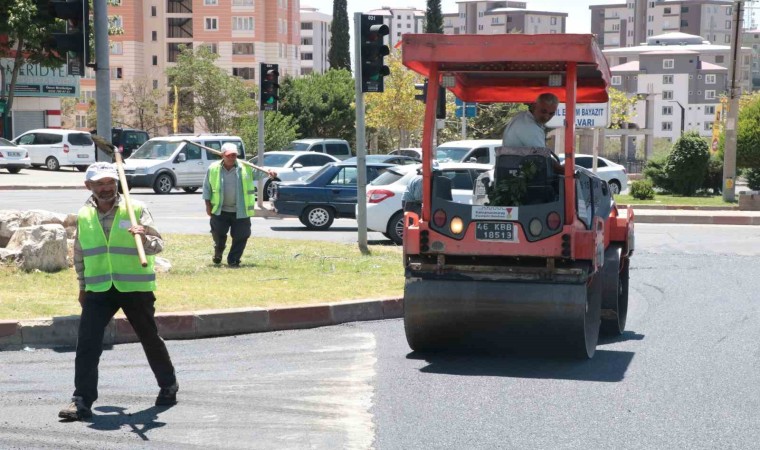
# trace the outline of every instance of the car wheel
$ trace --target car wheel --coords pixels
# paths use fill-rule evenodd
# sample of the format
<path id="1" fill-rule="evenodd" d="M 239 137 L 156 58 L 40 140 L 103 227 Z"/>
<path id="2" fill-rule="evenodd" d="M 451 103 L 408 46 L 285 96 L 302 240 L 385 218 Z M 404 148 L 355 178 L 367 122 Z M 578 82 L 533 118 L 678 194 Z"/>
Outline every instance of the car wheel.
<path id="1" fill-rule="evenodd" d="M 184 192 L 189 193 L 193 193 L 197 191 L 198 189 L 198 187 L 184 187 L 186 188 L 182 188 Z"/>
<path id="2" fill-rule="evenodd" d="M 621 186 L 619 181 L 615 180 L 612 180 L 608 182 L 608 183 L 610 190 L 613 195 L 617 195 L 620 194 L 621 190 Z"/>
<path id="3" fill-rule="evenodd" d="M 84 165 L 80 165 L 76 166 L 77 170 L 81 172 L 85 172 L 87 170 L 88 166 Z"/>
<path id="4" fill-rule="evenodd" d="M 334 219 L 334 214 L 331 208 L 323 206 L 310 206 L 303 212 L 301 221 L 308 229 L 317 230 L 325 230 L 330 227 Z"/>
<path id="5" fill-rule="evenodd" d="M 160 194 L 169 194 L 173 187 L 173 180 L 171 176 L 165 173 L 159 175 L 155 180 L 153 185 L 153 189 L 155 193 Z"/>
<path id="6" fill-rule="evenodd" d="M 51 156 L 46 159 L 45 164 L 45 165 L 49 170 L 56 171 L 60 170 L 60 164 L 58 160 L 54 157 Z"/>
<path id="7" fill-rule="evenodd" d="M 12 174 L 16 174 L 20 172 L 21 170 L 21 168 L 13 167 L 9 167 L 11 168 L 7 168 L 8 172 Z"/>
<path id="8" fill-rule="evenodd" d="M 272 181 L 281 181 L 278 179 L 269 179 L 265 182 L 264 187 L 264 194 L 263 201 L 268 201 L 272 198 L 273 194 L 274 187 L 273 186 Z"/>
<path id="9" fill-rule="evenodd" d="M 387 235 L 395 244 L 399 245 L 403 245 L 404 218 L 404 211 L 399 211 L 393 215 L 389 221 L 387 227 Z"/>

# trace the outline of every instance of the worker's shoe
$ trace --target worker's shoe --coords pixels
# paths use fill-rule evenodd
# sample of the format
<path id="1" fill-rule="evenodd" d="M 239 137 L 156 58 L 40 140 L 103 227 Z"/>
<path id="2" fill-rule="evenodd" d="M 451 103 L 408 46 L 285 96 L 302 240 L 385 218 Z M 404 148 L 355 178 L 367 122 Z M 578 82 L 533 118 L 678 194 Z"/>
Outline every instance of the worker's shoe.
<path id="1" fill-rule="evenodd" d="M 221 264 L 222 258 L 220 257 L 215 256 L 212 258 L 212 262 L 216 265 Z"/>
<path id="2" fill-rule="evenodd" d="M 65 420 L 72 421 L 78 421 L 90 418 L 92 417 L 92 413 L 91 408 L 85 405 L 83 398 L 79 396 L 73 396 L 70 404 L 61 410 L 59 412 L 58 417 Z"/>
<path id="3" fill-rule="evenodd" d="M 239 260 L 237 261 L 232 261 L 228 262 L 228 266 L 231 268 L 239 268 L 240 266 L 240 262 Z"/>
<path id="4" fill-rule="evenodd" d="M 155 402 L 155 406 L 169 406 L 177 404 L 177 398 L 176 398 L 179 387 L 178 383 L 175 382 L 174 384 L 170 386 L 165 388 L 161 388 Z"/>

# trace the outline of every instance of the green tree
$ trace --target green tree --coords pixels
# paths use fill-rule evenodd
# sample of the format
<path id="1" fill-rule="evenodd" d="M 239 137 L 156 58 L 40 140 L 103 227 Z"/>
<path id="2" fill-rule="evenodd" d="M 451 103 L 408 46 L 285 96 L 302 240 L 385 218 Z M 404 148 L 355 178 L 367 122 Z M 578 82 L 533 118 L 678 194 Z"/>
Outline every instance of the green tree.
<path id="1" fill-rule="evenodd" d="M 166 70 L 167 75 L 172 84 L 177 85 L 182 92 L 192 93 L 192 101 L 185 104 L 186 109 L 190 104 L 194 117 L 200 117 L 203 121 L 207 130 L 214 133 L 227 132 L 231 129 L 236 119 L 246 114 L 255 107 L 254 90 L 251 86 L 245 84 L 240 78 L 231 76 L 216 64 L 217 54 L 212 53 L 206 46 L 200 46 L 195 50 L 182 47 L 175 66 Z"/>
<path id="2" fill-rule="evenodd" d="M 467 119 L 468 139 L 501 139 L 503 135 L 504 129 L 509 121 L 519 112 L 527 110 L 527 105 L 516 103 L 495 103 L 487 104 L 477 104 L 476 108 L 477 112 L 475 117 Z M 444 142 L 461 139 L 461 118 L 456 117 L 455 103 L 453 102 L 447 104 L 447 113 L 446 128 L 439 133 L 439 142 Z"/>
<path id="3" fill-rule="evenodd" d="M 155 135 L 165 128 L 169 126 L 171 119 L 171 112 L 167 109 L 159 106 L 167 94 L 165 89 L 153 89 L 150 79 L 145 78 L 138 78 L 121 86 L 121 95 L 120 108 L 123 115 L 122 125 L 147 131 L 150 135 Z"/>
<path id="4" fill-rule="evenodd" d="M 304 138 L 322 137 L 327 138 L 339 138 L 354 142 L 355 138 L 355 94 L 354 81 L 349 70 L 328 70 L 325 74 L 314 73 L 299 78 L 285 77 L 281 84 L 279 110 L 282 114 L 293 116 L 297 122 L 300 136 Z"/>
<path id="5" fill-rule="evenodd" d="M 634 95 L 630 97 L 624 92 L 613 88 L 609 88 L 608 92 L 610 107 L 610 129 L 619 129 L 625 127 L 627 123 L 631 122 L 635 116 L 632 112 L 638 97 Z"/>
<path id="6" fill-rule="evenodd" d="M 276 112 L 266 112 L 264 118 L 264 125 L 265 129 L 264 144 L 265 151 L 274 151 L 284 149 L 293 140 L 298 139 L 298 126 L 296 118 Z M 258 116 L 259 112 L 257 114 L 242 118 L 238 122 L 235 128 L 235 132 L 244 140 L 248 155 L 252 156 L 257 154 L 258 146 Z"/>
<path id="7" fill-rule="evenodd" d="M 695 131 L 690 131 L 685 133 L 676 141 L 671 152 L 668 156 L 664 169 L 671 187 L 674 193 L 686 196 L 691 196 L 703 185 L 707 172 L 710 155 L 707 141 Z"/>
<path id="8" fill-rule="evenodd" d="M 422 82 L 421 77 L 403 66 L 400 51 L 393 51 L 387 60 L 391 75 L 384 77 L 384 93 L 366 93 L 366 125 L 374 129 L 376 133 L 385 135 L 387 143 L 394 148 L 407 147 L 412 139 L 421 133 L 425 107 L 423 103 L 415 100 L 416 89 L 414 84 Z"/>
<path id="9" fill-rule="evenodd" d="M 427 6 L 425 18 L 424 33 L 434 33 L 443 34 L 443 21 L 441 9 L 441 0 L 427 0 Z"/>
<path id="10" fill-rule="evenodd" d="M 331 28 L 331 32 L 330 47 L 328 55 L 328 59 L 331 69 L 345 69 L 351 72 L 351 65 L 349 45 L 350 40 L 347 10 L 347 0 L 333 0 L 333 18 Z"/>

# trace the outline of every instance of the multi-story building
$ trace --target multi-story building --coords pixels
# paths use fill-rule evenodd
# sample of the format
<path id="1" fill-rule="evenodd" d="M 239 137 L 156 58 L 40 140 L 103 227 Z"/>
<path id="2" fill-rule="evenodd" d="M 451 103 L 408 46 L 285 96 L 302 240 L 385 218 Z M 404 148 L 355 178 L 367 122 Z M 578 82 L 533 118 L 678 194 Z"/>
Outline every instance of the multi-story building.
<path id="1" fill-rule="evenodd" d="M 681 32 L 699 36 L 713 44 L 730 45 L 733 8 L 733 0 L 626 0 L 625 3 L 596 5 L 589 6 L 591 13 L 591 33 L 595 34 L 601 47 L 605 49 L 610 48 L 639 46 L 652 36 L 675 32 Z"/>
<path id="2" fill-rule="evenodd" d="M 752 50 L 751 77 L 752 81 L 752 90 L 760 89 L 760 29 L 754 29 L 752 30 L 745 30 L 742 35 L 741 43 L 743 47 L 750 47 Z"/>
<path id="3" fill-rule="evenodd" d="M 279 64 L 279 74 L 296 76 L 301 74 L 299 49 L 300 39 L 300 0 L 121 0 L 109 5 L 108 12 L 115 24 L 123 29 L 123 35 L 111 36 L 110 61 L 112 100 L 118 101 L 122 84 L 139 80 L 147 80 L 154 89 L 169 88 L 165 70 L 176 62 L 182 45 L 192 48 L 206 46 L 219 56 L 216 65 L 245 80 L 258 81 L 258 64 L 262 62 Z M 90 76 L 81 81 L 81 100 L 94 98 L 95 80 L 91 71 Z M 77 125 L 82 124 L 81 118 L 77 118 Z"/>
<path id="4" fill-rule="evenodd" d="M 488 34 L 511 33 L 534 34 L 544 34 L 565 33 L 568 13 L 527 10 L 527 2 L 508 1 L 477 0 L 475 1 L 457 1 L 458 12 L 443 14 L 445 34 Z"/>
<path id="5" fill-rule="evenodd" d="M 319 73 L 323 73 L 329 69 L 329 64 L 328 57 L 330 45 L 332 16 L 319 12 L 317 8 L 304 5 L 300 10 L 300 27 L 301 33 L 300 42 L 301 48 L 300 53 L 301 63 L 300 74 L 305 75 L 314 72 Z"/>
<path id="6" fill-rule="evenodd" d="M 726 93 L 729 87 L 729 72 L 727 68 L 731 58 L 730 46 L 712 44 L 697 36 L 677 32 L 649 37 L 646 45 L 603 50 L 610 64 L 612 75 L 611 86 L 630 95 L 639 95 L 642 100 L 637 103 L 635 122 L 640 128 L 646 127 L 646 98 L 653 107 L 652 125 L 654 137 L 677 139 L 683 131 L 695 130 L 705 137 L 711 136 L 716 107 L 720 102 L 720 97 Z M 738 73 L 742 92 L 750 91 L 750 67 L 751 49 L 742 46 L 738 63 Z"/>
<path id="7" fill-rule="evenodd" d="M 401 39 L 403 34 L 410 33 L 424 33 L 424 25 L 425 11 L 409 7 L 407 8 L 384 7 L 382 8 L 365 12 L 366 15 L 374 15 L 383 17 L 383 22 L 389 27 L 388 44 L 393 49 Z"/>

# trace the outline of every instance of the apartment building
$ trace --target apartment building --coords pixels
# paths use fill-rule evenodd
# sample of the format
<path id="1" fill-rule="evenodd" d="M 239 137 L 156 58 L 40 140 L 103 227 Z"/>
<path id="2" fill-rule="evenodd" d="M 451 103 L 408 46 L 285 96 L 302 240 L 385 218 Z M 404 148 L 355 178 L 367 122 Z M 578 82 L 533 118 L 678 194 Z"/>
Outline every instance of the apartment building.
<path id="1" fill-rule="evenodd" d="M 389 27 L 388 44 L 393 49 L 402 39 L 402 35 L 408 33 L 424 33 L 424 27 L 425 11 L 409 7 L 403 8 L 382 7 L 381 9 L 372 10 L 362 13 L 368 15 L 383 16 L 383 23 Z"/>
<path id="2" fill-rule="evenodd" d="M 752 85 L 752 90 L 760 89 L 760 29 L 754 29 L 743 31 L 741 43 L 743 47 L 750 47 L 752 51 L 751 73 Z"/>
<path id="3" fill-rule="evenodd" d="M 533 34 L 546 34 L 565 33 L 568 13 L 528 10 L 526 2 L 481 0 L 477 1 L 457 1 L 458 13 L 449 13 L 443 14 L 445 34 L 493 34 L 510 33 Z"/>
<path id="4" fill-rule="evenodd" d="M 111 36 L 110 61 L 112 102 L 119 102 L 121 85 L 138 80 L 148 80 L 154 89 L 169 88 L 165 70 L 176 62 L 181 45 L 193 48 L 205 46 L 218 55 L 217 65 L 231 74 L 258 83 L 258 65 L 262 62 L 279 64 L 279 74 L 297 76 L 301 74 L 300 43 L 300 0 L 117 0 L 108 6 L 108 13 L 116 25 L 123 29 L 123 35 Z M 84 102 L 94 97 L 95 85 L 94 73 L 88 70 L 88 76 L 82 79 L 79 111 L 76 125 L 84 125 L 83 112 Z"/>
<path id="5" fill-rule="evenodd" d="M 595 34 L 602 49 L 639 46 L 650 37 L 667 33 L 678 32 L 699 36 L 713 44 L 730 45 L 733 8 L 733 0 L 627 0 L 623 3 L 596 5 L 589 6 L 591 17 L 591 33 Z"/>
<path id="6" fill-rule="evenodd" d="M 727 92 L 729 81 L 730 46 L 712 44 L 699 36 L 676 32 L 648 38 L 646 45 L 602 50 L 610 63 L 612 73 L 611 86 L 630 95 L 641 94 L 642 100 L 637 103 L 635 122 L 640 128 L 646 127 L 646 96 L 652 100 L 654 137 L 661 137 L 676 140 L 685 131 L 695 130 L 705 137 L 711 136 L 716 107 L 720 102 L 720 97 Z M 740 85 L 743 92 L 750 91 L 750 70 L 751 48 L 741 47 L 739 65 Z"/>
<path id="7" fill-rule="evenodd" d="M 332 16 L 327 14 L 322 13 L 316 8 L 304 5 L 300 9 L 300 74 L 304 75 L 312 73 L 324 73 L 330 68 L 328 58 L 330 45 Z"/>

